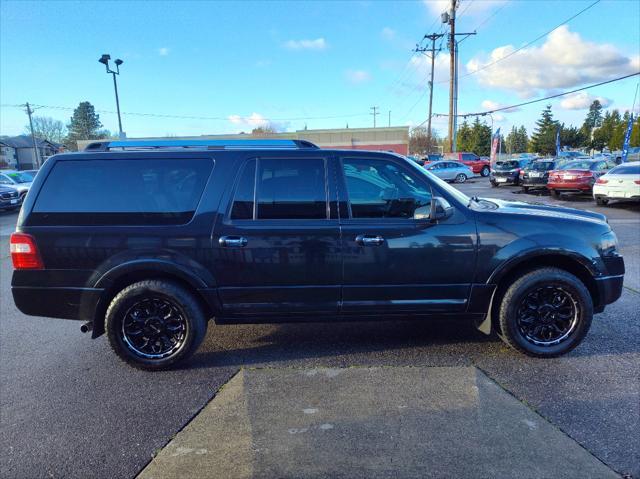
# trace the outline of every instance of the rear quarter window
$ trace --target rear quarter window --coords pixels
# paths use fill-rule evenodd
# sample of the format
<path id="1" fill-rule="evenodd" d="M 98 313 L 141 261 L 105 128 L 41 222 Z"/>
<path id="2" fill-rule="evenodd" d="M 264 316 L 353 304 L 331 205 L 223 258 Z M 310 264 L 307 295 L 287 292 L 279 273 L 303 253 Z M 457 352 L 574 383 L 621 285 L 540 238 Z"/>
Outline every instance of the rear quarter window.
<path id="1" fill-rule="evenodd" d="M 74 160 L 57 162 L 47 177 L 38 195 L 28 224 L 55 225 L 182 224 L 190 221 L 195 212 L 213 167 L 213 161 L 209 159 L 111 159 L 107 160 Z"/>

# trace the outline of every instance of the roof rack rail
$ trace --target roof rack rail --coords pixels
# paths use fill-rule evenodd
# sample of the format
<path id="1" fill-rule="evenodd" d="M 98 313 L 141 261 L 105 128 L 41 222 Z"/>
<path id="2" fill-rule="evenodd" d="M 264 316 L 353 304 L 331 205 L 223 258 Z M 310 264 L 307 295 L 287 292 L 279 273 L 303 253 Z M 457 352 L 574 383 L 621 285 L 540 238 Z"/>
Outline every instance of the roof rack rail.
<path id="1" fill-rule="evenodd" d="M 271 139 L 230 139 L 228 140 L 138 140 L 116 141 L 107 141 L 90 143 L 85 147 L 84 151 L 108 151 L 116 149 L 141 149 L 145 150 L 152 149 L 174 148 L 219 150 L 242 149 L 318 149 L 317 145 L 305 140 Z"/>

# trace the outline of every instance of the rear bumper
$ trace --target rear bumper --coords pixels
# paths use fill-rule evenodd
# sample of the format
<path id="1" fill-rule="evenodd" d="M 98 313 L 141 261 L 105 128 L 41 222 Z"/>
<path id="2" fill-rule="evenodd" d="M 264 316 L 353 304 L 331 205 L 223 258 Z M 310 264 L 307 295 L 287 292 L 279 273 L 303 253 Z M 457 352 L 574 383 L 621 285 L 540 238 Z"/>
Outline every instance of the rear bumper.
<path id="1" fill-rule="evenodd" d="M 528 178 L 524 178 L 520 180 L 520 182 L 521 186 L 532 187 L 540 187 L 542 188 L 546 187 L 547 183 L 547 178 L 535 179 Z"/>
<path id="2" fill-rule="evenodd" d="M 94 319 L 96 308 L 104 290 L 92 288 L 36 287 L 12 286 L 12 293 L 15 304 L 22 313 L 33 316 L 38 316 L 91 321 Z"/>
<path id="3" fill-rule="evenodd" d="M 549 189 L 560 191 L 590 193 L 592 190 L 592 184 L 583 182 L 571 182 L 553 183 L 549 182 L 546 187 Z"/>

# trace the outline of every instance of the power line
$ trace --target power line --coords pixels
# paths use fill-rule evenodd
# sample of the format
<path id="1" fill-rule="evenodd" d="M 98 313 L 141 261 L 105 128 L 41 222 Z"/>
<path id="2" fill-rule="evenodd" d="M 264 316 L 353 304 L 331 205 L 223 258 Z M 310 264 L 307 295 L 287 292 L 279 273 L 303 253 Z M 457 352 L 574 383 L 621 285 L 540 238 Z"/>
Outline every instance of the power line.
<path id="1" fill-rule="evenodd" d="M 483 112 L 462 114 L 463 115 L 456 115 L 460 117 L 477 116 L 481 116 L 498 112 L 509 110 L 547 100 L 567 95 L 596 87 L 626 79 L 635 76 L 640 75 L 640 71 L 613 79 L 590 85 L 569 91 L 521 103 L 509 106 L 488 110 Z M 434 116 L 444 117 L 449 115 L 444 114 L 434 113 Z M 426 120 L 421 124 L 425 124 Z"/>
<path id="2" fill-rule="evenodd" d="M 152 113 L 133 112 L 122 112 L 123 115 L 148 117 L 182 119 L 207 120 L 212 120 L 229 121 L 229 117 L 196 116 L 194 115 L 179 115 Z M 261 118 L 266 121 L 285 121 L 308 120 L 332 119 L 356 117 L 363 117 L 367 115 L 366 113 L 356 113 L 352 114 L 338 115 L 329 116 L 307 117 L 275 118 Z M 76 110 L 72 107 L 48 105 L 37 105 L 31 104 L 32 110 L 39 109 L 44 109 L 70 111 Z M 23 108 L 25 104 L 2 104 L 1 107 L 6 108 Z M 108 110 L 94 110 L 98 113 L 105 114 L 116 114 L 116 112 Z M 251 117 L 241 117 L 244 119 Z"/>
<path id="3" fill-rule="evenodd" d="M 602 0 L 596 0 L 586 7 L 548 31 L 528 42 L 524 45 L 504 56 L 473 71 L 466 73 L 458 78 L 464 78 L 470 76 L 488 68 L 502 61 L 503 61 L 548 35 L 565 24 L 576 18 L 583 13 L 590 9 Z M 441 83 L 446 83 L 446 81 L 442 81 Z"/>

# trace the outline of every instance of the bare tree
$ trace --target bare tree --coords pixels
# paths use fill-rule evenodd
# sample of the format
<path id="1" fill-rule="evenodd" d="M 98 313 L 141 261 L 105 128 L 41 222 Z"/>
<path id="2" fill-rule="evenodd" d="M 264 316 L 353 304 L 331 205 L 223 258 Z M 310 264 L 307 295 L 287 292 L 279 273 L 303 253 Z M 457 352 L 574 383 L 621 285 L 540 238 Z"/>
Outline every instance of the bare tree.
<path id="1" fill-rule="evenodd" d="M 65 136 L 66 136 L 67 130 L 63 122 L 49 117 L 43 117 L 33 116 L 33 123 L 34 135 L 38 138 L 47 140 L 54 143 L 62 143 Z M 30 127 L 28 124 L 25 128 L 25 134 L 30 135 L 31 133 Z"/>
<path id="2" fill-rule="evenodd" d="M 252 130 L 251 134 L 255 136 L 268 136 L 279 132 L 278 131 L 277 126 L 272 123 L 267 123 L 263 125 L 258 127 L 257 127 Z"/>

